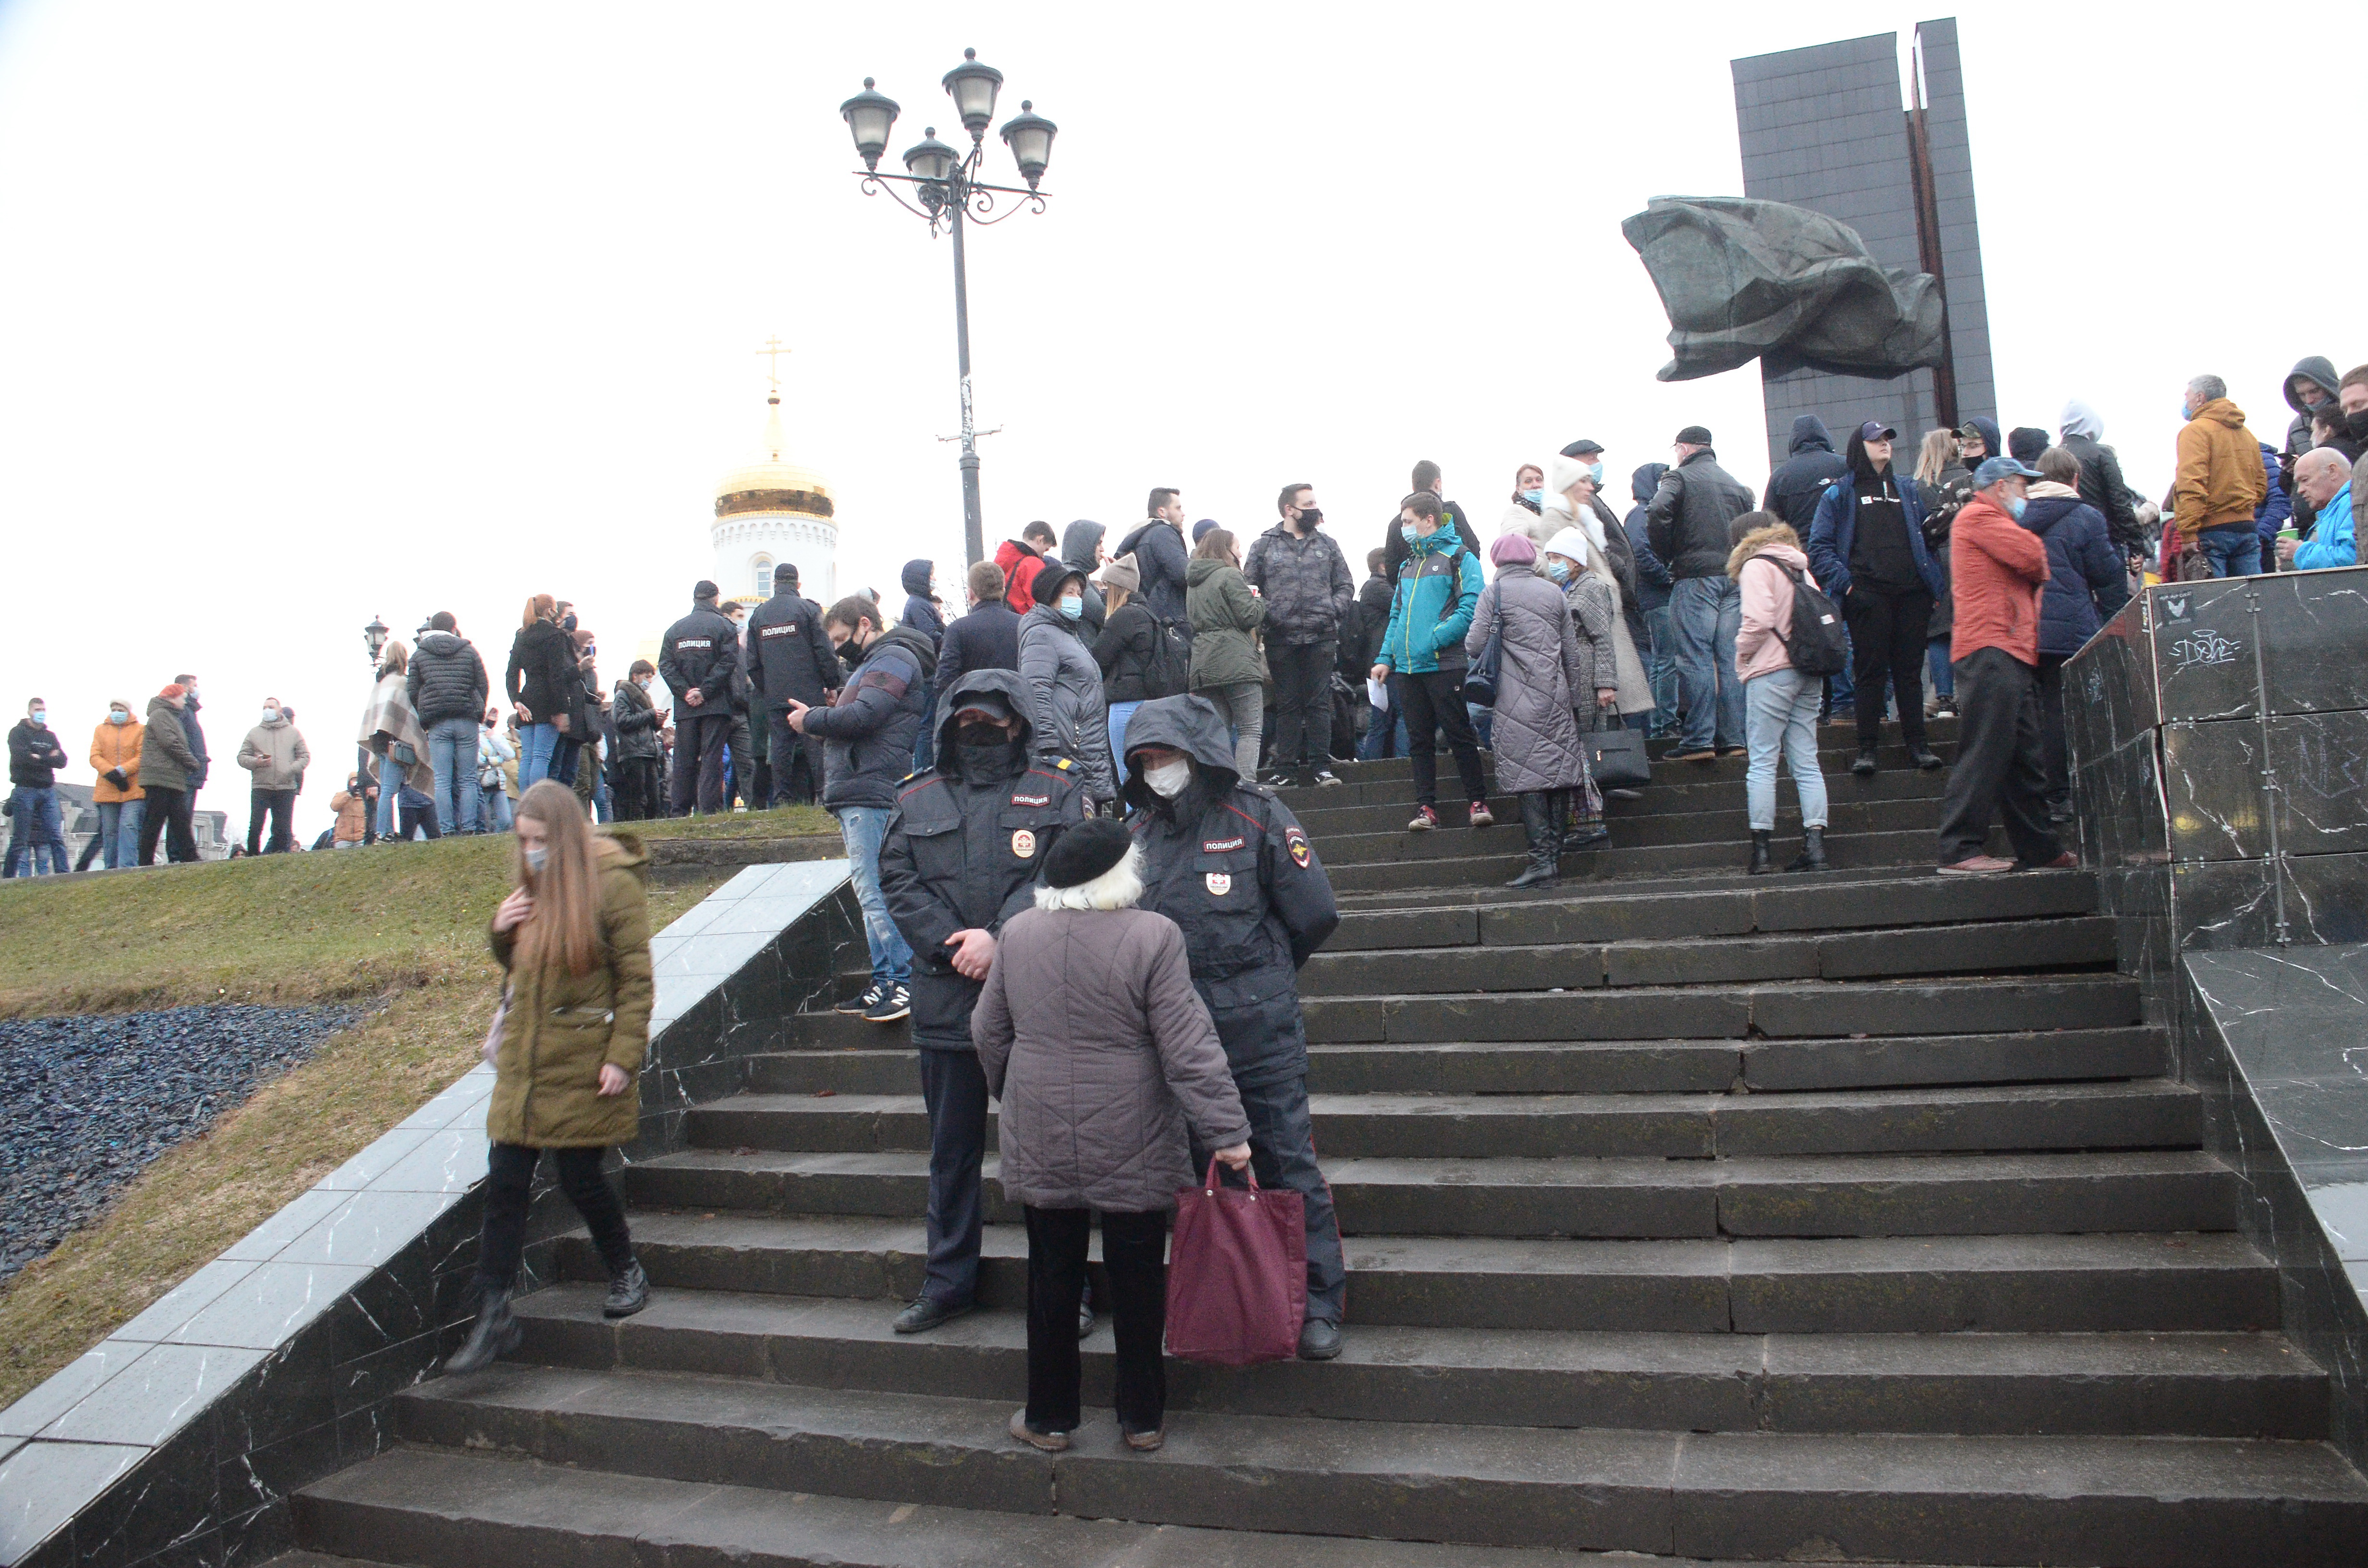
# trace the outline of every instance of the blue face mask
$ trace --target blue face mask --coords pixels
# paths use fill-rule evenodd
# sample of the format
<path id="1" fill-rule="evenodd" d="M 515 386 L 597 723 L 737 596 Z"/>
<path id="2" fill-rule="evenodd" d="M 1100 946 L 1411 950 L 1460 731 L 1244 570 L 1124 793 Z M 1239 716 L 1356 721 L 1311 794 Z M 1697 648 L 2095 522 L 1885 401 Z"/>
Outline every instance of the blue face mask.
<path id="1" fill-rule="evenodd" d="M 1401 529 L 1402 537 L 1410 545 L 1416 544 L 1421 536 L 1414 525 L 1410 524 L 1402 524 Z"/>
<path id="2" fill-rule="evenodd" d="M 2178 416 L 2182 423 L 2190 421 L 2194 417 L 2194 412 L 2190 408 L 2182 397 Z"/>
<path id="3" fill-rule="evenodd" d="M 1532 507 L 1542 506 L 1543 493 L 1542 488 L 1531 488 L 1520 492 L 1520 499 Z"/>
<path id="4" fill-rule="evenodd" d="M 2024 498 L 2015 497 L 2007 500 L 2006 506 L 2010 515 L 2019 521 L 2024 515 L 2028 504 Z"/>
<path id="5" fill-rule="evenodd" d="M 1543 563 L 1546 574 L 1556 583 L 1562 583 L 1567 579 L 1569 570 L 1567 564 L 1558 560 L 1549 560 Z"/>
<path id="6" fill-rule="evenodd" d="M 1072 620 L 1081 619 L 1083 607 L 1082 599 L 1075 596 L 1063 596 L 1057 603 L 1061 614 Z"/>
<path id="7" fill-rule="evenodd" d="M 1603 477 L 1603 464 L 1599 461 L 1591 464 L 1589 470 L 1590 479 L 1600 486 Z"/>

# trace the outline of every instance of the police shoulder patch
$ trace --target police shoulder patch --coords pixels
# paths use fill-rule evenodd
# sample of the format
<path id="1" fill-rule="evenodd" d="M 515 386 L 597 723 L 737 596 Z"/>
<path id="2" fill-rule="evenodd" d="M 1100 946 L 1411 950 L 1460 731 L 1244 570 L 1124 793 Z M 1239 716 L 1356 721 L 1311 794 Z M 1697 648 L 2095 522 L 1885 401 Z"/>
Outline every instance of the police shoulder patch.
<path id="1" fill-rule="evenodd" d="M 1309 867 L 1312 858 L 1312 848 L 1304 831 L 1295 824 L 1286 827 L 1284 835 L 1287 851 L 1293 863 L 1304 869 Z"/>

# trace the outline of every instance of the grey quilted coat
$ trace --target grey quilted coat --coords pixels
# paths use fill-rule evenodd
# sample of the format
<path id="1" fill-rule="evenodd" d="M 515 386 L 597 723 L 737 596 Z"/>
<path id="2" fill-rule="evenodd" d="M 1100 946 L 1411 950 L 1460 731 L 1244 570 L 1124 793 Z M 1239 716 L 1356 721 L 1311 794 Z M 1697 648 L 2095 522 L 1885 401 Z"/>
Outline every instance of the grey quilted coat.
<path id="1" fill-rule="evenodd" d="M 1137 1212 L 1171 1210 L 1178 1190 L 1192 1184 L 1187 1125 L 1212 1149 L 1247 1142 L 1248 1124 L 1213 1023 L 1192 984 L 1182 932 L 1165 915 L 1134 908 L 1039 909 L 1008 920 L 972 1023 L 972 1037 L 990 1090 L 999 1098 L 1000 1182 L 1009 1201 L 1036 1207 Z M 1138 897 L 1142 887 L 1123 863 L 1118 869 Z"/>
<path id="2" fill-rule="evenodd" d="M 1583 652 L 1581 674 L 1572 690 L 1581 733 L 1612 727 L 1618 721 L 1615 710 L 1599 708 L 1594 692 L 1605 687 L 1618 687 L 1617 638 L 1623 627 L 1615 584 L 1601 572 L 1591 568 L 1576 573 L 1565 591 Z"/>
<path id="3" fill-rule="evenodd" d="M 1525 563 L 1507 563 L 1481 595 L 1464 647 L 1476 663 L 1492 631 L 1501 629 L 1501 658 L 1492 739 L 1499 789 L 1517 794 L 1575 788 L 1586 781 L 1585 756 L 1574 710 L 1588 668 L 1570 609 L 1561 590 Z"/>
<path id="4" fill-rule="evenodd" d="M 1036 604 L 1021 620 L 1018 638 L 1019 669 L 1033 700 L 1032 726 L 1037 755 L 1073 757 L 1084 780 L 1086 797 L 1097 801 L 1114 801 L 1119 793 L 1110 749 L 1107 712 L 1099 668 L 1072 623 L 1052 608 Z"/>

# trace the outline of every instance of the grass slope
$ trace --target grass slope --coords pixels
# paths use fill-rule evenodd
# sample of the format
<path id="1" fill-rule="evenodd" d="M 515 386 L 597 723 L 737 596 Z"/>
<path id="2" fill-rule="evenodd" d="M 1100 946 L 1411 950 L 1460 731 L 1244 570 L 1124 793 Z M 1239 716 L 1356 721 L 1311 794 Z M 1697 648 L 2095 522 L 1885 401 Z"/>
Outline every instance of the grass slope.
<path id="1" fill-rule="evenodd" d="M 332 1170 L 468 1068 L 498 991 L 483 929 L 510 877 L 510 839 L 499 836 L 276 857 L 57 881 L 38 878 L 0 884 L 0 1017 L 113 1011 L 212 1002 L 381 1002 L 370 1017 L 142 1173 L 102 1219 L 21 1272 L 0 1296 L 0 1406 L 28 1391 Z M 825 812 L 799 809 L 691 822 L 634 824 L 647 837 L 778 836 L 830 829 Z M 723 867 L 669 875 L 651 889 L 653 929 L 662 928 L 735 872 Z"/>

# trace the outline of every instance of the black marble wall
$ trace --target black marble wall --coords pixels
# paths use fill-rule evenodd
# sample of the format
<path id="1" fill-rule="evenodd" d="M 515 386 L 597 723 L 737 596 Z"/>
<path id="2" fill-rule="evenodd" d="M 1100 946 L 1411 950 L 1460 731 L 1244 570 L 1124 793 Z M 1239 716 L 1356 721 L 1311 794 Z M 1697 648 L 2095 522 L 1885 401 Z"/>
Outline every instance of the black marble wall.
<path id="1" fill-rule="evenodd" d="M 11 1568 L 235 1568 L 290 1550 L 287 1495 L 312 1481 L 376 1453 L 390 1441 L 387 1402 L 427 1374 L 465 1332 L 480 1230 L 491 1070 L 478 1067 L 41 1387 L 0 1413 L 0 1563 Z M 680 1145 L 687 1108 L 738 1089 L 748 1056 L 779 1049 L 789 1017 L 832 1005 L 837 973 L 863 960 L 861 921 L 842 861 L 750 867 L 652 941 L 657 995 L 641 1085 L 642 1137 L 621 1157 L 642 1159 Z M 523 1289 L 551 1272 L 552 1242 L 579 1222 L 548 1181 L 536 1199 Z"/>

